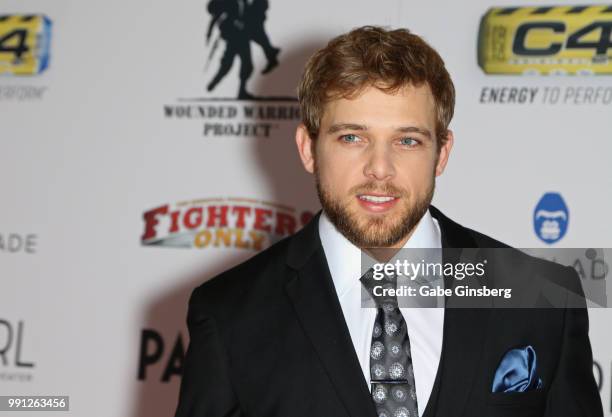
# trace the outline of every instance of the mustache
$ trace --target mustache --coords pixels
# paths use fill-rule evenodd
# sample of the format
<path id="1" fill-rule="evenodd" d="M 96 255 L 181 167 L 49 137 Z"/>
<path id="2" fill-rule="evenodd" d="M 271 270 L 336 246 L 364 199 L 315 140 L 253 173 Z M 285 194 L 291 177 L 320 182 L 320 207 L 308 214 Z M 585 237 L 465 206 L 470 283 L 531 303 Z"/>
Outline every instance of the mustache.
<path id="1" fill-rule="evenodd" d="M 397 197 L 403 197 L 408 196 L 408 192 L 404 189 L 400 187 L 396 186 L 389 182 L 385 183 L 377 183 L 372 181 L 352 187 L 349 191 L 350 194 L 360 194 L 375 193 L 389 195 Z"/>

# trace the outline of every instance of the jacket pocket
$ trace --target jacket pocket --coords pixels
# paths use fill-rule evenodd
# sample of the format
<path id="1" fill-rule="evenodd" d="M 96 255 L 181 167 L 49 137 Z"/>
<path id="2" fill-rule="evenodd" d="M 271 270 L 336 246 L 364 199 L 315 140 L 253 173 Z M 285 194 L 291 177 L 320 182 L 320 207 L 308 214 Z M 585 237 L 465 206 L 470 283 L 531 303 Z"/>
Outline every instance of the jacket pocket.
<path id="1" fill-rule="evenodd" d="M 496 393 L 490 393 L 487 399 L 487 415 L 490 417 L 510 417 L 515 416 L 530 417 L 541 416 L 544 412 L 546 400 L 545 390 L 540 389 L 524 392 Z"/>

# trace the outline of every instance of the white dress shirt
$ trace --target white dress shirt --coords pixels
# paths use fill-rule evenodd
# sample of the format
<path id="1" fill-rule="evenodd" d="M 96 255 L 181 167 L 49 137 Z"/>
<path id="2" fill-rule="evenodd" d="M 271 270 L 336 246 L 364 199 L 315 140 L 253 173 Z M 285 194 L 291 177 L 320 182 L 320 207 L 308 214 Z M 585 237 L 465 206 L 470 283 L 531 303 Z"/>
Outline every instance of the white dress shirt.
<path id="1" fill-rule="evenodd" d="M 373 308 L 361 308 L 361 250 L 345 238 L 335 227 L 323 211 L 319 221 L 319 233 L 328 265 L 350 335 L 366 381 L 370 387 L 370 349 L 372 341 L 372 333 L 377 311 Z M 444 314 L 444 308 L 399 308 L 406 322 L 410 342 L 419 416 L 423 415 L 433 387 L 441 355 Z M 403 248 L 441 248 L 441 235 L 438 223 L 427 210 Z"/>

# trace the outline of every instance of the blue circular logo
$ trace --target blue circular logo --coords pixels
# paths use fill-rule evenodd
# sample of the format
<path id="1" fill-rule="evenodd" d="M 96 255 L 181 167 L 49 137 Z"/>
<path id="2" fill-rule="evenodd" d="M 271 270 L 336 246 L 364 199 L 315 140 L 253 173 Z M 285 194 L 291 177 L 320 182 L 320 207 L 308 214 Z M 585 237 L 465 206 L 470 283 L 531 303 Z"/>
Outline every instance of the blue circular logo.
<path id="1" fill-rule="evenodd" d="M 533 218 L 534 231 L 539 238 L 544 242 L 548 244 L 552 244 L 563 238 L 567 230 L 569 222 L 569 212 L 566 203 L 560 194 L 555 192 L 550 192 L 544 194 L 536 206 L 534 211 Z"/>

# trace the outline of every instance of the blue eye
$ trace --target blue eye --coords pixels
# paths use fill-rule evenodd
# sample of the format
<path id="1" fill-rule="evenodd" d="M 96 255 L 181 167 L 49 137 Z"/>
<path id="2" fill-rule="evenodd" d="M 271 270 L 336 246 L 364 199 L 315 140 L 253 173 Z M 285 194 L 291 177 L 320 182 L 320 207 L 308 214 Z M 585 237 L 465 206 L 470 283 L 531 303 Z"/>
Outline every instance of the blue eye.
<path id="1" fill-rule="evenodd" d="M 357 135 L 351 134 L 346 134 L 341 137 L 341 139 L 345 142 L 353 143 L 358 141 L 359 139 Z"/>
<path id="2" fill-rule="evenodd" d="M 414 146 L 418 144 L 419 142 L 411 137 L 401 138 L 400 143 L 403 145 L 410 146 Z"/>

